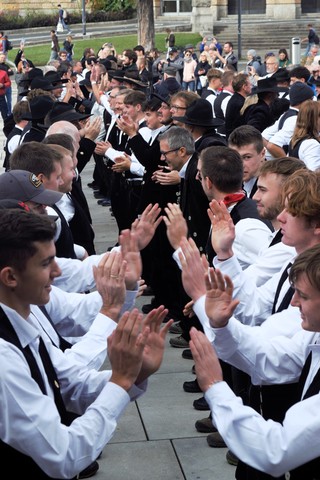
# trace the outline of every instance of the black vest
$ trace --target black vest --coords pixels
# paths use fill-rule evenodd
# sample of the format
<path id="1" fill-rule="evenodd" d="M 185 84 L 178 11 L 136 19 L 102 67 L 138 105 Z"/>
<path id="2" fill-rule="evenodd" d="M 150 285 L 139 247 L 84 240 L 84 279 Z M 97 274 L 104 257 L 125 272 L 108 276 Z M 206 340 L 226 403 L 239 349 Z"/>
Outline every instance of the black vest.
<path id="1" fill-rule="evenodd" d="M 213 105 L 215 116 L 217 118 L 222 119 L 220 120 L 225 120 L 225 116 L 224 114 L 221 106 L 224 99 L 230 96 L 231 98 L 232 94 L 231 92 L 221 92 L 217 97 Z M 226 135 L 226 130 L 225 125 L 222 126 L 217 128 L 217 131 L 219 134 Z"/>
<path id="2" fill-rule="evenodd" d="M 68 223 L 59 208 L 55 204 L 51 206 L 55 211 L 59 217 L 61 221 L 61 232 L 58 238 L 55 243 L 56 251 L 56 257 L 63 257 L 77 259 L 76 254 L 74 250 L 74 242 L 71 230 Z"/>
<path id="3" fill-rule="evenodd" d="M 21 470 L 27 472 L 34 479 L 39 480 L 53 478 L 44 473 L 38 465 L 34 462 L 32 458 L 22 453 L 0 440 L 0 449 L 3 468 L 9 468 L 12 475 L 20 475 Z M 45 396 L 46 394 L 43 379 L 36 361 L 29 346 L 23 348 L 15 331 L 2 308 L 0 308 L 0 337 L 13 344 L 20 349 L 23 354 L 30 369 L 31 375 L 42 391 Z M 49 356 L 45 348 L 47 363 L 46 370 L 49 380 L 54 392 L 54 399 L 61 418 L 61 422 L 65 425 L 70 425 L 73 419 L 73 415 L 66 411 L 59 389 L 54 369 Z M 49 375 L 47 369 L 51 370 Z"/>
<path id="4" fill-rule="evenodd" d="M 15 126 L 10 132 L 7 138 L 6 143 L 4 148 L 5 152 L 5 156 L 3 164 L 3 166 L 7 172 L 9 169 L 9 160 L 11 155 L 8 150 L 8 142 L 15 136 L 21 136 L 23 130 Z"/>

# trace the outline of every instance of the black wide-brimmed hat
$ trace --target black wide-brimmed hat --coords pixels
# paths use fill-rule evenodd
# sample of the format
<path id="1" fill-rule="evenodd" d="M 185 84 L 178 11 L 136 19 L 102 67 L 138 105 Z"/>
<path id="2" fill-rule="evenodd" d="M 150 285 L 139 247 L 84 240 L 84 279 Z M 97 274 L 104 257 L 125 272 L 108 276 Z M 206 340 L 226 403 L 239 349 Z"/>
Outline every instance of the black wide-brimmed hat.
<path id="1" fill-rule="evenodd" d="M 58 121 L 62 121 L 62 120 L 71 122 L 84 120 L 91 116 L 91 114 L 83 114 L 76 111 L 72 105 L 64 102 L 55 102 L 51 111 L 47 118 L 49 126 L 50 125 Z"/>
<path id="2" fill-rule="evenodd" d="M 275 82 L 288 82 L 290 81 L 290 77 L 289 72 L 286 68 L 280 68 L 270 77 L 273 78 L 277 81 Z"/>
<path id="3" fill-rule="evenodd" d="M 49 80 L 49 82 L 58 88 L 57 84 L 58 85 L 68 83 L 68 79 L 62 79 L 59 73 L 55 71 L 48 71 L 44 76 L 45 78 Z"/>
<path id="4" fill-rule="evenodd" d="M 123 83 L 126 83 L 130 85 L 139 87 L 143 89 L 148 87 L 148 84 L 137 79 L 124 76 L 123 79 Z"/>
<path id="5" fill-rule="evenodd" d="M 181 117 L 175 116 L 174 115 L 173 119 L 182 123 L 202 127 L 216 127 L 224 125 L 225 123 L 222 119 L 214 118 L 211 104 L 207 100 L 199 98 L 193 101 L 186 110 L 185 115 Z"/>
<path id="6" fill-rule="evenodd" d="M 87 86 L 91 88 L 92 88 L 91 80 L 90 79 L 91 75 L 91 71 L 88 71 L 87 73 L 86 71 L 85 78 L 79 82 L 79 85 L 82 86 Z"/>
<path id="7" fill-rule="evenodd" d="M 47 95 L 40 95 L 35 97 L 29 102 L 30 112 L 26 112 L 22 117 L 23 120 L 43 120 L 49 111 L 51 111 L 55 103 L 51 97 Z"/>
<path id="8" fill-rule="evenodd" d="M 264 78 L 260 80 L 258 80 L 257 85 L 257 86 L 252 88 L 251 95 L 270 92 L 277 93 L 285 91 L 288 91 L 288 88 L 284 87 L 277 86 L 277 79 L 272 76 L 273 77 Z"/>
<path id="9" fill-rule="evenodd" d="M 162 102 L 165 103 L 170 106 L 170 97 L 169 95 L 165 97 L 162 96 L 156 93 L 152 93 L 151 96 L 152 97 L 156 98 L 157 99 L 162 103 Z"/>

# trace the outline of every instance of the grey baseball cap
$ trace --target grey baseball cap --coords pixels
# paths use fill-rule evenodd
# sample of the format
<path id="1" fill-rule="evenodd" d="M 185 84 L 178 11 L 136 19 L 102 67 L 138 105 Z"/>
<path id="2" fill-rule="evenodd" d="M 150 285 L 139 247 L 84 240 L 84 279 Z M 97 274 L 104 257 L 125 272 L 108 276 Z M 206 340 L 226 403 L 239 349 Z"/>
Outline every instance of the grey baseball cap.
<path id="1" fill-rule="evenodd" d="M 22 170 L 11 170 L 0 175 L 0 200 L 9 199 L 19 200 L 23 202 L 30 201 L 44 205 L 53 205 L 61 199 L 63 193 L 51 190 L 45 188 L 43 184 L 36 175 L 28 171 Z"/>

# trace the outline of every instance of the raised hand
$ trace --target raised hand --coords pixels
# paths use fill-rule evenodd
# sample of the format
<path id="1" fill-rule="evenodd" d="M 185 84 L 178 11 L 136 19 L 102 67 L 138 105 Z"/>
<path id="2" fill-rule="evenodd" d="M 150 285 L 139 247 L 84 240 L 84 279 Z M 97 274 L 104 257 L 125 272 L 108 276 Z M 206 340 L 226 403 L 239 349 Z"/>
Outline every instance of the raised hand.
<path id="1" fill-rule="evenodd" d="M 182 239 L 187 238 L 188 230 L 187 224 L 185 219 L 180 208 L 177 204 L 169 203 L 165 209 L 166 214 L 163 218 L 167 228 L 167 236 L 169 241 L 171 245 L 175 250 L 179 248 Z"/>
<path id="2" fill-rule="evenodd" d="M 142 264 L 140 252 L 138 247 L 137 238 L 136 234 L 128 230 L 123 230 L 119 237 L 119 243 L 121 247 L 121 253 L 123 258 L 126 262 L 125 279 L 125 283 L 127 290 L 132 290 L 136 289 L 137 283 L 141 277 L 142 269 Z"/>
<path id="3" fill-rule="evenodd" d="M 81 130 L 82 136 L 89 139 L 93 141 L 96 140 L 96 139 L 100 132 L 102 121 L 100 117 L 96 117 L 91 121 L 86 123 L 84 128 Z"/>
<path id="4" fill-rule="evenodd" d="M 233 221 L 227 208 L 223 202 L 217 202 L 216 200 L 212 200 L 209 205 L 208 214 L 212 225 L 211 240 L 212 246 L 219 260 L 224 260 L 233 256 L 232 246 L 235 238 L 235 227 Z"/>
<path id="5" fill-rule="evenodd" d="M 182 281 L 184 289 L 189 297 L 195 302 L 199 298 L 206 293 L 205 275 L 208 270 L 208 263 L 205 256 L 201 257 L 199 250 L 194 241 L 190 237 L 188 240 L 185 238 L 180 242 L 181 252 L 179 252 L 179 257 L 182 269 Z"/>
<path id="6" fill-rule="evenodd" d="M 233 285 L 230 277 L 222 274 L 220 270 L 216 269 L 210 268 L 208 273 L 205 275 L 207 292 L 206 294 L 205 309 L 211 325 L 213 327 L 218 328 L 226 326 L 235 309 L 240 301 L 236 299 L 232 300 L 233 289 Z"/>
<path id="7" fill-rule="evenodd" d="M 108 354 L 112 369 L 112 374 L 110 380 L 128 391 L 136 381 L 142 367 L 144 348 L 145 348 L 150 330 L 149 326 L 143 327 L 142 323 L 143 317 L 136 308 L 129 312 L 125 312 L 120 319 L 117 328 L 108 338 Z M 136 383 L 140 383 L 139 379 Z"/>
<path id="8" fill-rule="evenodd" d="M 207 338 L 204 333 L 192 327 L 190 331 L 190 348 L 194 359 L 197 378 L 197 380 L 202 391 L 205 392 L 215 383 L 223 380 L 221 366 L 215 351 L 213 347 Z"/>
<path id="9" fill-rule="evenodd" d="M 119 118 L 118 118 L 116 122 L 119 128 L 130 137 L 131 137 L 135 136 L 138 132 L 139 128 L 138 122 L 134 122 L 128 115 L 123 115 Z"/>
<path id="10" fill-rule="evenodd" d="M 138 375 L 137 384 L 154 373 L 159 369 L 163 359 L 165 344 L 165 339 L 173 320 L 171 320 L 161 326 L 164 319 L 168 312 L 169 311 L 163 307 L 165 306 L 161 306 L 156 309 L 152 310 L 145 318 L 143 322 L 143 327 L 149 327 L 150 332 L 143 353 L 143 360 L 140 374 Z"/>
<path id="11" fill-rule="evenodd" d="M 163 218 L 160 214 L 161 210 L 158 203 L 154 204 L 156 205 L 149 204 L 142 213 L 139 218 L 134 221 L 131 227 L 132 232 L 134 232 L 138 243 L 138 247 L 140 251 L 146 247 L 149 243 L 153 237 L 156 230 Z"/>
<path id="12" fill-rule="evenodd" d="M 107 252 L 102 258 L 97 266 L 93 266 L 93 271 L 96 287 L 102 298 L 103 304 L 100 311 L 105 315 L 116 321 L 117 321 L 125 299 L 125 273 L 127 265 L 120 252 L 114 251 L 112 252 Z"/>

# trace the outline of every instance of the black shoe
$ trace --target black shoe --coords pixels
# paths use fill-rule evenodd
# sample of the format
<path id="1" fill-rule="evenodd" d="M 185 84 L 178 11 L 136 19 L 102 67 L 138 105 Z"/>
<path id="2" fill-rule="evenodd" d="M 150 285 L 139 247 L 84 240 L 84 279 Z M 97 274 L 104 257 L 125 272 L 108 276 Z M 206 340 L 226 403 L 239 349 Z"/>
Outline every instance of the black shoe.
<path id="1" fill-rule="evenodd" d="M 185 392 L 194 393 L 201 393 L 202 391 L 200 387 L 199 386 L 197 379 L 193 381 L 187 381 L 183 383 L 183 389 Z"/>
<path id="2" fill-rule="evenodd" d="M 111 204 L 111 203 L 110 199 L 106 199 L 102 200 L 102 201 L 100 205 L 104 207 L 110 206 Z"/>
<path id="3" fill-rule="evenodd" d="M 238 457 L 230 450 L 228 450 L 226 454 L 226 458 L 227 462 L 231 465 L 237 466 L 239 461 Z"/>
<path id="4" fill-rule="evenodd" d="M 181 334 L 180 336 L 172 338 L 169 341 L 169 343 L 172 347 L 177 348 L 184 348 L 184 349 L 189 346 L 189 341 L 185 339 Z"/>
<path id="5" fill-rule="evenodd" d="M 96 199 L 104 199 L 106 198 L 105 194 L 99 191 L 95 192 L 93 194 Z"/>
<path id="6" fill-rule="evenodd" d="M 169 330 L 169 333 L 181 335 L 183 332 L 181 327 L 180 326 L 180 322 L 176 322 L 174 323 L 173 323 Z"/>
<path id="7" fill-rule="evenodd" d="M 99 189 L 99 185 L 95 182 L 94 181 L 89 183 L 88 182 L 87 186 L 92 189 Z"/>
<path id="8" fill-rule="evenodd" d="M 109 206 L 111 205 L 111 202 L 109 198 L 108 197 L 104 197 L 104 198 L 99 199 L 97 202 L 98 205 Z M 109 202 L 105 205 L 104 204 L 105 202 Z"/>
<path id="9" fill-rule="evenodd" d="M 91 477 L 95 475 L 99 469 L 99 465 L 97 461 L 94 461 L 85 469 L 78 474 L 80 475 L 76 478 L 83 479 Z"/>
<path id="10" fill-rule="evenodd" d="M 200 411 L 206 410 L 210 410 L 210 408 L 205 398 L 203 397 L 201 397 L 193 402 L 193 405 L 196 410 L 202 410 Z"/>
<path id="11" fill-rule="evenodd" d="M 193 358 L 192 354 L 191 349 L 185 349 L 184 351 L 183 349 L 182 356 L 185 359 L 190 359 L 192 360 Z"/>
<path id="12" fill-rule="evenodd" d="M 208 433 L 206 434 L 217 432 L 217 430 L 212 423 L 212 421 L 211 416 L 210 416 L 203 419 L 196 421 L 195 426 L 196 430 L 201 433 Z"/>
<path id="13" fill-rule="evenodd" d="M 227 446 L 224 440 L 218 431 L 214 431 L 216 432 L 210 433 L 207 437 L 207 442 L 210 447 L 215 448 L 226 448 Z"/>

